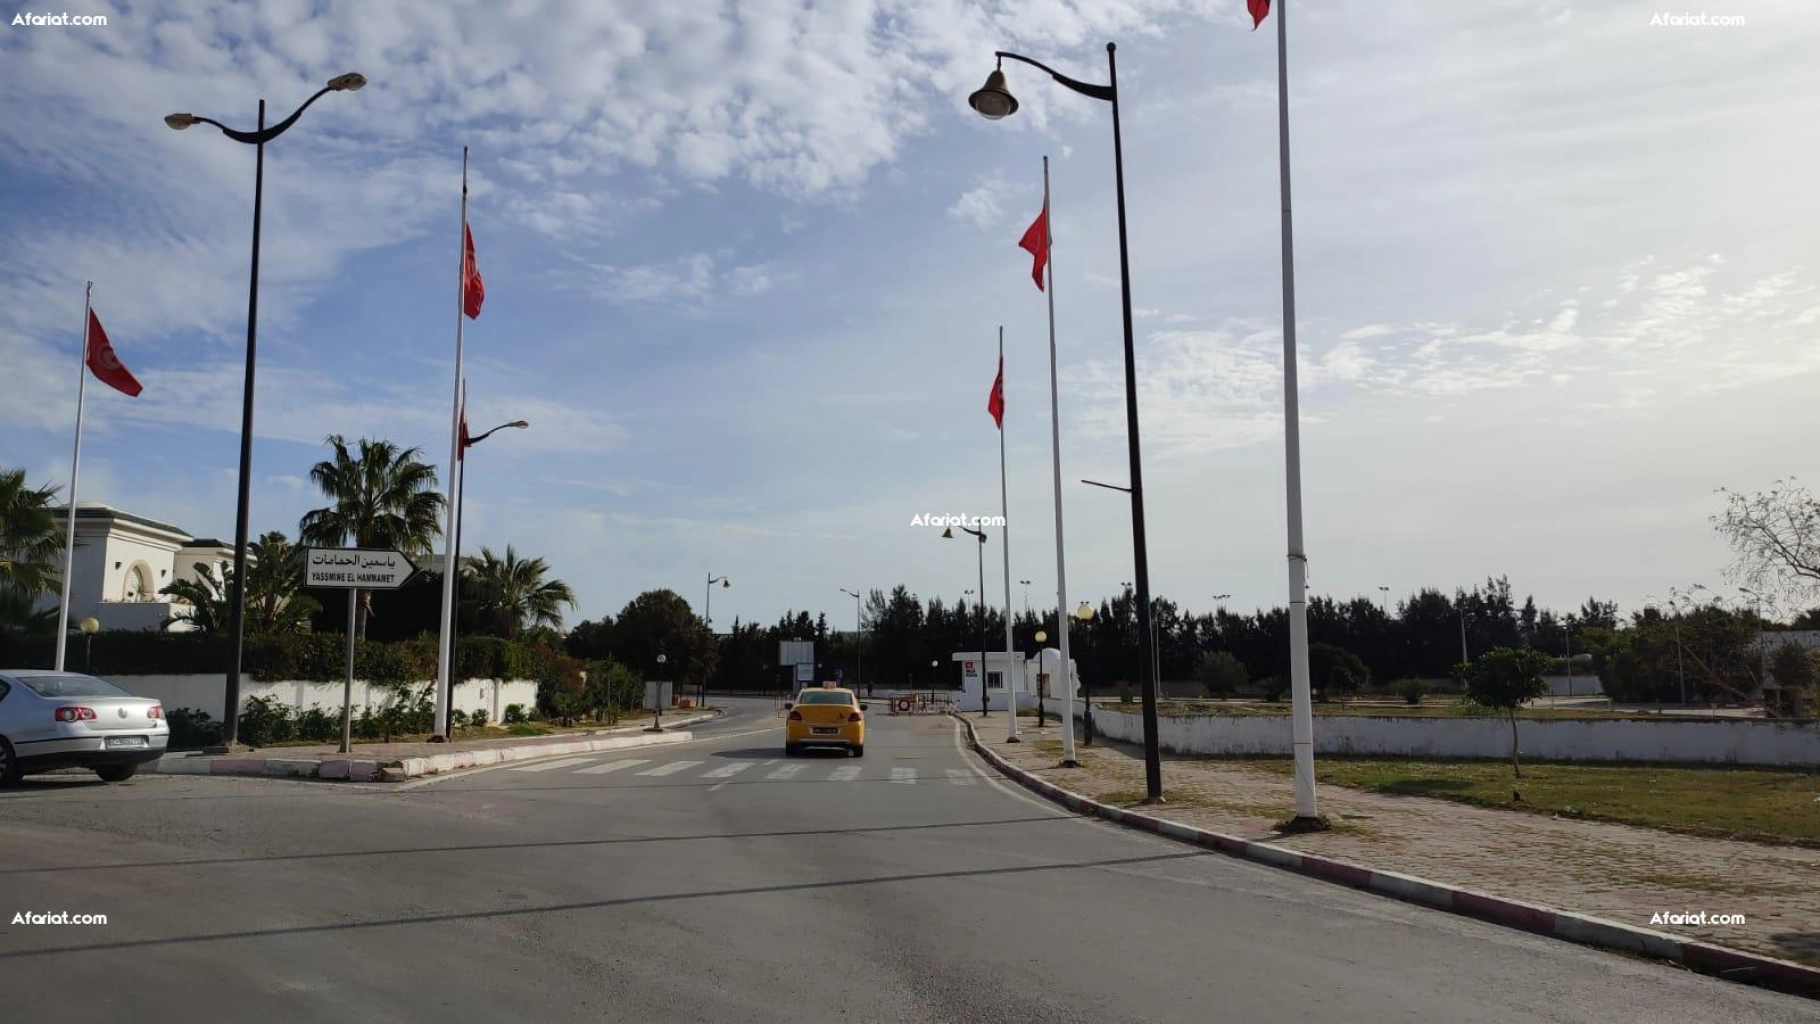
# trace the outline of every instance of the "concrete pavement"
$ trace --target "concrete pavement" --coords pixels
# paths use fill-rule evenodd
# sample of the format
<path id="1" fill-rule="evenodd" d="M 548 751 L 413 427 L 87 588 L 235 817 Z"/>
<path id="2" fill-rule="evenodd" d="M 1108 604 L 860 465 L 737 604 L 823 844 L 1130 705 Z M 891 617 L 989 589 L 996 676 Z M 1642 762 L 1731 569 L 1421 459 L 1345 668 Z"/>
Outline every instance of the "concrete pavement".
<path id="1" fill-rule="evenodd" d="M 1066 814 L 1015 789 L 961 749 L 951 720 L 874 716 L 866 758 L 785 757 L 771 702 L 734 703 L 733 713 L 676 747 L 505 765 L 399 786 L 302 787 L 263 779 L 152 776 L 114 787 L 75 777 L 37 779 L 0 797 L 0 975 L 33 979 L 5 989 L 8 1008 L 22 1020 L 100 1021 L 167 1010 L 199 1023 L 261 1016 L 288 1021 L 993 1021 L 1809 1021 L 1814 1003 L 1503 929 L 1299 877 Z M 109 915 L 106 926 L 10 925 L 16 910 Z"/>

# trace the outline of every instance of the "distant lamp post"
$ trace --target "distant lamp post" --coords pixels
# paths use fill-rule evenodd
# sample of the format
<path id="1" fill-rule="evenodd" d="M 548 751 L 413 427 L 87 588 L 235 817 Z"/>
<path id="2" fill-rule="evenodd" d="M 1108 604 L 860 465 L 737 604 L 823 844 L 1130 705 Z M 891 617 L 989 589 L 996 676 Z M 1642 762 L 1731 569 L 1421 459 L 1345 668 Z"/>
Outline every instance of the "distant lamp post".
<path id="1" fill-rule="evenodd" d="M 984 592 L 983 579 L 983 551 L 988 537 L 983 530 L 977 530 L 962 526 L 962 531 L 974 535 L 978 539 L 979 567 L 979 578 L 980 582 L 978 607 L 981 633 L 979 672 L 981 683 L 981 718 L 987 717 L 989 711 L 989 698 L 987 690 L 988 675 L 986 653 L 986 620 L 983 596 Z M 1015 708 L 1010 709 L 1011 727 L 1015 736 Z M 952 529 L 944 529 L 942 539 L 954 539 Z M 975 591 L 968 590 L 963 593 L 971 594 Z"/>
<path id="2" fill-rule="evenodd" d="M 1388 610 L 1387 606 L 1389 587 L 1385 585 L 1381 585 L 1377 588 L 1381 593 L 1381 609 L 1388 618 Z"/>
<path id="3" fill-rule="evenodd" d="M 1037 647 L 1036 655 L 1037 665 L 1038 729 L 1042 728 L 1045 722 L 1045 712 L 1044 693 L 1046 680 L 1044 670 L 1044 653 L 1043 646 L 1049 638 L 1045 630 L 1038 630 L 1034 636 Z"/>
<path id="4" fill-rule="evenodd" d="M 199 124 L 210 124 L 234 141 L 255 146 L 256 156 L 251 265 L 238 478 L 238 493 L 233 581 L 229 612 L 230 656 L 226 677 L 221 743 L 214 749 L 224 753 L 236 748 L 241 670 L 243 666 L 246 562 L 247 558 L 255 384 L 257 304 L 259 278 L 264 146 L 290 128 L 310 105 L 331 91 L 357 91 L 368 83 L 364 75 L 349 72 L 331 79 L 286 119 L 268 128 L 266 122 L 264 99 L 259 101 L 257 131 L 234 131 L 216 120 L 186 112 L 167 115 L 163 121 L 173 130 L 181 131 Z"/>
<path id="5" fill-rule="evenodd" d="M 723 590 L 731 587 L 727 576 L 716 577 L 713 573 L 708 573 L 704 604 L 704 623 L 712 629 L 711 608 L 711 598 L 713 586 L 717 582 L 721 584 Z"/>
<path id="6" fill-rule="evenodd" d="M 91 617 L 87 617 L 80 622 L 79 627 L 85 638 L 85 674 L 92 674 L 92 636 L 101 629 L 98 619 Z"/>
<path id="7" fill-rule="evenodd" d="M 663 699 L 663 684 L 664 680 L 660 678 L 658 682 L 658 689 L 653 695 L 653 703 L 655 712 L 654 725 L 645 731 L 660 733 L 664 731 L 661 725 L 661 714 Z M 667 656 L 661 653 L 656 658 L 659 669 L 659 676 L 664 676 L 664 667 L 667 662 Z"/>
<path id="8" fill-rule="evenodd" d="M 855 591 L 844 588 L 839 588 L 842 593 L 855 599 L 856 605 L 856 626 L 854 655 L 855 659 L 855 675 L 853 686 L 856 694 L 861 683 L 862 670 L 861 637 L 863 630 L 863 614 L 861 608 L 861 595 Z"/>
<path id="9" fill-rule="evenodd" d="M 1083 701 L 1084 745 L 1092 745 L 1094 736 L 1093 715 L 1091 697 L 1090 679 L 1084 675 L 1081 681 Z M 1074 617 L 1084 628 L 1095 618 L 1095 612 L 1091 605 L 1083 601 L 1074 612 Z M 1063 666 L 1064 675 L 1072 676 L 1072 666 Z M 1072 687 L 1072 678 L 1065 685 Z"/>
<path id="10" fill-rule="evenodd" d="M 528 421 L 516 420 L 492 428 L 463 442 L 461 450 L 463 456 L 456 468 L 457 484 L 455 532 L 452 546 L 453 564 L 457 573 L 461 572 L 461 553 L 462 527 L 465 510 L 465 450 L 477 445 L 498 431 L 508 429 L 528 429 Z M 451 638 L 449 648 L 452 663 L 459 634 L 459 615 L 450 615 Z M 450 721 L 445 723 L 447 731 L 440 738 L 444 740 L 453 739 L 454 727 L 451 715 Z M 465 380 L 463 400 L 465 408 Z M 457 576 L 457 590 L 461 579 Z M 439 737 L 431 737 L 434 742 Z M 451 682 L 451 695 L 454 689 Z"/>

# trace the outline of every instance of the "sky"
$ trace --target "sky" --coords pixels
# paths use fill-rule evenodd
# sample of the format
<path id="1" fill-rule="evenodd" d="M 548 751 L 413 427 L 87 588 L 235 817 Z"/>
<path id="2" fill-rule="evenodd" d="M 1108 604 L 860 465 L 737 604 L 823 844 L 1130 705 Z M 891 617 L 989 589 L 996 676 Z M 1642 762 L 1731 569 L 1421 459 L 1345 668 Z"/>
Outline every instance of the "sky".
<path id="1" fill-rule="evenodd" d="M 978 583 L 971 545 L 910 522 L 920 513 L 1007 515 L 1012 606 L 1053 606 L 1057 578 L 1047 303 L 1017 242 L 1040 209 L 1049 157 L 1067 597 L 1098 601 L 1133 579 L 1130 499 L 1079 480 L 1129 483 L 1111 110 L 1014 60 L 1004 66 L 1020 110 L 990 123 L 966 107 L 1003 48 L 1096 84 L 1107 81 L 1106 41 L 1116 41 L 1151 590 L 1195 612 L 1282 606 L 1288 594 L 1275 13 L 1254 33 L 1242 0 L 861 0 L 294 2 L 84 3 L 106 26 L 0 26 L 0 466 L 25 466 L 34 483 L 68 484 L 85 281 L 119 356 L 146 386 L 137 399 L 89 383 L 79 495 L 215 537 L 233 537 L 255 153 L 205 125 L 173 133 L 162 117 L 187 111 L 251 129 L 263 97 L 273 122 L 345 70 L 367 75 L 364 91 L 326 95 L 266 151 L 250 529 L 290 531 L 320 500 L 306 479 L 329 434 L 386 438 L 448 463 L 457 314 L 463 147 L 470 147 L 468 215 L 488 298 L 464 334 L 472 427 L 527 419 L 470 451 L 463 542 L 543 557 L 580 597 L 571 621 L 614 613 L 643 590 L 670 587 L 695 604 L 713 574 L 716 626 L 809 608 L 848 628 L 852 591 L 898 585 L 953 601 Z M 1820 274 L 1808 265 L 1820 212 L 1812 168 L 1820 154 L 1820 10 L 1806 0 L 1730 0 L 1706 11 L 1744 24 L 1666 25 L 1644 2 L 1294 0 L 1288 29 L 1301 481 L 1312 593 L 1378 599 L 1508 577 L 1516 594 L 1565 611 L 1596 595 L 1629 611 L 1696 583 L 1727 591 L 1718 488 L 1752 492 L 1803 470 L 1820 422 Z M 1004 506 L 997 431 L 986 409 L 1003 328 L 1006 374 Z M 1005 603 L 1002 535 L 986 548 L 988 601 Z"/>

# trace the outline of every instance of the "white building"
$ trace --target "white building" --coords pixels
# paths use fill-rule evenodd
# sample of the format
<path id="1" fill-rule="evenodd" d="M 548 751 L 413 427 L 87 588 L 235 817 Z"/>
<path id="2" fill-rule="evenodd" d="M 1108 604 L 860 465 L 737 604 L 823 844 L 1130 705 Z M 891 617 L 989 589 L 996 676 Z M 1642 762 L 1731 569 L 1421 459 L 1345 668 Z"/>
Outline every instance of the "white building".
<path id="1" fill-rule="evenodd" d="M 1060 650 L 1048 648 L 1042 651 L 1043 669 L 1039 671 L 1037 658 L 1001 651 L 985 651 L 985 699 L 988 710 L 1003 710 L 1006 705 L 1005 679 L 1008 668 L 1018 691 L 1018 708 L 1034 710 L 1039 705 L 1035 686 L 1040 682 L 1049 700 L 1058 700 L 1063 695 L 1054 677 L 1060 662 Z M 956 708 L 963 711 L 980 709 L 981 703 L 981 651 L 976 650 L 969 652 L 955 652 L 950 660 L 961 664 L 962 672 L 962 693 L 954 698 Z M 1077 697 L 1080 693 L 1078 667 L 1070 660 L 1070 672 Z"/>
<path id="2" fill-rule="evenodd" d="M 218 582 L 233 565 L 233 546 L 211 538 L 197 538 L 176 527 L 101 504 L 81 502 L 76 510 L 76 540 L 70 584 L 70 624 L 73 629 L 83 618 L 96 617 L 103 630 L 156 630 L 183 606 L 158 595 L 159 590 L 176 580 L 197 580 L 197 563 L 212 565 Z M 39 596 L 37 609 L 56 609 L 61 594 L 54 591 Z M 64 535 L 67 509 L 53 509 L 60 536 Z M 180 624 L 172 629 L 188 629 Z"/>

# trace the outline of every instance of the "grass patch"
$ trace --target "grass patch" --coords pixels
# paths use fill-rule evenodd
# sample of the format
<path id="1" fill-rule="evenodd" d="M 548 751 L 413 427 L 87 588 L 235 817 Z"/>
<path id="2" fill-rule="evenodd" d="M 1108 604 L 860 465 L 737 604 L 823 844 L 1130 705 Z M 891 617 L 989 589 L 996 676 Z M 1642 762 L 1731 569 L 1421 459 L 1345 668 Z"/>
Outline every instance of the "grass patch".
<path id="1" fill-rule="evenodd" d="M 1810 772 L 1742 768 L 1538 763 L 1525 765 L 1523 779 L 1513 779 L 1508 761 L 1413 761 L 1405 759 L 1323 757 L 1316 760 L 1318 782 L 1393 796 L 1423 796 L 1485 807 L 1640 826 L 1709 837 L 1820 848 L 1820 775 Z M 1216 763 L 1293 775 L 1291 759 L 1219 758 Z M 1512 803 L 1512 789 L 1521 790 L 1523 803 Z"/>

